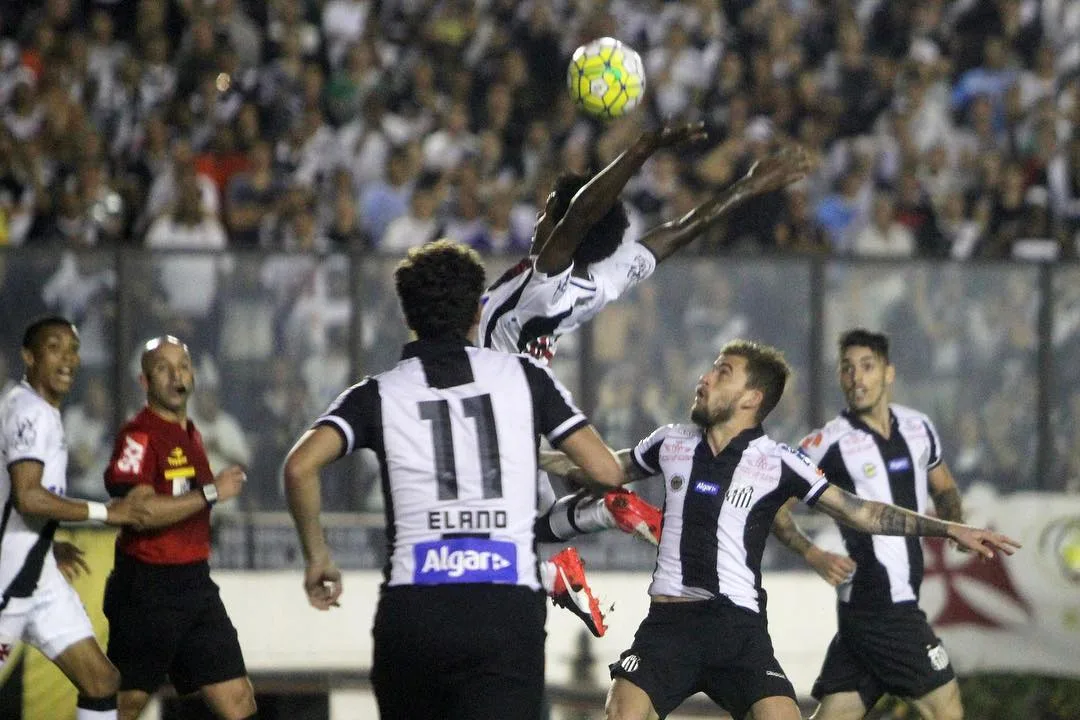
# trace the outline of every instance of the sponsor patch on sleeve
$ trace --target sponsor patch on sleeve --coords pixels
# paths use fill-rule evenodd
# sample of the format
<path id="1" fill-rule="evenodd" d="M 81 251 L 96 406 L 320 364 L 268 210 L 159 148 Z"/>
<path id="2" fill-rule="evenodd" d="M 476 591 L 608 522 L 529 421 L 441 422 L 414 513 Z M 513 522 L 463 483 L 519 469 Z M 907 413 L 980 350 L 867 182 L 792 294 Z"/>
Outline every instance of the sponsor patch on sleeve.
<path id="1" fill-rule="evenodd" d="M 415 568 L 413 582 L 419 585 L 435 585 L 459 583 L 503 583 L 514 584 L 518 581 L 517 548 L 513 542 L 468 537 L 464 538 L 450 538 L 416 544 L 414 548 Z"/>
<path id="2" fill-rule="evenodd" d="M 140 475 L 149 443 L 149 434 L 141 432 L 134 432 L 125 434 L 121 451 L 114 464 L 114 469 L 118 474 L 129 475 Z"/>

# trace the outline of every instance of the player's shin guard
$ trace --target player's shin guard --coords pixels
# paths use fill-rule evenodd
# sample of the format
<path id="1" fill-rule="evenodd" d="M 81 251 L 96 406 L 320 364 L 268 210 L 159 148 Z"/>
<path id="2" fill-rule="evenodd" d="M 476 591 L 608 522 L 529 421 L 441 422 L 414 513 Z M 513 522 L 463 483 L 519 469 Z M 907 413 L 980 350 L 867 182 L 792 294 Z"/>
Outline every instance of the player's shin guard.
<path id="1" fill-rule="evenodd" d="M 117 699 L 116 695 L 105 698 L 91 698 L 79 695 L 77 702 L 76 720 L 117 720 L 118 716 L 117 707 Z"/>

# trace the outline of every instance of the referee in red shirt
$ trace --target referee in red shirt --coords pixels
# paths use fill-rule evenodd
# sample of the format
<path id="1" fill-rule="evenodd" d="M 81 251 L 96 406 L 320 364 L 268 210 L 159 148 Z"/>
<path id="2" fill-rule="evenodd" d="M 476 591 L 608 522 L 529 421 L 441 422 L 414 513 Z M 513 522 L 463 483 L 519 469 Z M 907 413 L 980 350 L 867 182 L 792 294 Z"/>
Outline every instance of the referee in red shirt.
<path id="1" fill-rule="evenodd" d="M 105 476 L 105 484 L 112 497 L 140 494 L 149 498 L 150 520 L 138 531 L 125 528 L 117 538 L 114 569 L 105 588 L 104 609 L 111 626 L 107 655 L 120 671 L 122 677 L 118 700 L 120 720 L 135 720 L 153 693 L 168 679 L 181 696 L 199 692 L 218 717 L 233 720 L 255 718 L 256 704 L 236 633 L 209 573 L 210 535 L 210 509 L 215 502 L 238 496 L 246 476 L 238 465 L 225 469 L 216 478 L 212 475 L 200 433 L 187 415 L 187 403 L 195 383 L 188 347 L 173 336 L 163 336 L 147 342 L 142 353 L 140 382 L 146 393 L 147 405 L 119 431 Z"/>

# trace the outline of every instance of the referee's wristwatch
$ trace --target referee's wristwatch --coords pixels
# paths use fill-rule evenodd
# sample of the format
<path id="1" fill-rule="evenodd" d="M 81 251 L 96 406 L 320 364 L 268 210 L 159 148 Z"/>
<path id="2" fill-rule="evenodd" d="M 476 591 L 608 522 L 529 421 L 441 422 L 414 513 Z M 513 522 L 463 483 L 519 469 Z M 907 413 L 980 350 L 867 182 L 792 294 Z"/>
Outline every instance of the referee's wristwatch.
<path id="1" fill-rule="evenodd" d="M 201 486 L 201 491 L 208 505 L 212 506 L 218 501 L 218 491 L 214 483 L 211 483 Z"/>

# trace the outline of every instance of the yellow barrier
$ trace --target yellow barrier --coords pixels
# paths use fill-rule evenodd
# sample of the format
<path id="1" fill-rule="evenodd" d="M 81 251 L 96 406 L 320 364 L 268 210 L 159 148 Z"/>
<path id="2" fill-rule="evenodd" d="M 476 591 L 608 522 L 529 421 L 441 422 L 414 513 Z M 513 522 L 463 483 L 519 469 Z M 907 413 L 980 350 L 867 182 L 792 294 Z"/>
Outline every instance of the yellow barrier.
<path id="1" fill-rule="evenodd" d="M 73 586 L 82 600 L 93 625 L 96 636 L 104 649 L 108 639 L 108 624 L 103 613 L 103 595 L 106 580 L 113 567 L 116 530 L 86 527 L 58 530 L 55 539 L 71 542 L 84 551 L 85 560 L 90 568 L 90 573 L 82 575 L 73 582 Z M 22 720 L 74 720 L 77 696 L 75 688 L 59 669 L 34 648 L 27 647 L 24 666 Z"/>

